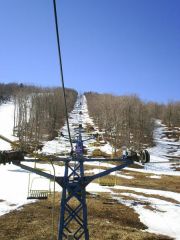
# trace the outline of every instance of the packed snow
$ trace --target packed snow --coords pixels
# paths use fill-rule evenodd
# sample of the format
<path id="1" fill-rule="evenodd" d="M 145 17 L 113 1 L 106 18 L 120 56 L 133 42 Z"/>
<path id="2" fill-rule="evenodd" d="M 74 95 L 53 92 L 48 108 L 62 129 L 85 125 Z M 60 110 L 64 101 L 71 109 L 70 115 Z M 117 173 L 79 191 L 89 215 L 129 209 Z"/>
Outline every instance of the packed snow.
<path id="1" fill-rule="evenodd" d="M 10 139 L 10 140 L 14 140 L 17 139 L 13 136 L 13 132 L 14 114 L 14 106 L 13 102 L 8 102 L 8 103 L 0 105 L 0 124 L 1 126 L 0 131 L 0 135 L 2 135 Z M 4 141 L 0 139 L 0 150 L 10 150 L 11 148 L 11 147 L 10 143 Z"/>
<path id="2" fill-rule="evenodd" d="M 170 198 L 180 202 L 180 194 L 178 193 L 177 193 L 170 191 L 165 191 L 159 190 L 149 189 L 139 188 L 124 186 L 115 186 L 114 189 L 126 190 L 130 190 L 141 193 L 152 195 L 152 194 L 154 195 L 158 195 L 166 198 Z"/>
<path id="3" fill-rule="evenodd" d="M 174 163 L 169 161 L 173 159 L 174 158 L 180 161 L 180 138 L 179 140 L 171 139 L 167 139 L 169 138 L 165 137 L 165 133 L 167 130 L 165 125 L 161 123 L 161 120 L 156 120 L 155 123 L 154 138 L 155 146 L 151 148 L 148 149 L 150 153 L 151 157 L 151 162 L 154 162 L 154 166 L 152 163 L 148 165 L 147 163 L 146 168 L 150 170 L 154 170 L 154 168 L 158 168 L 164 171 L 167 171 L 172 170 L 172 165 L 170 164 Z"/>
<path id="4" fill-rule="evenodd" d="M 114 198 L 118 200 L 119 202 L 128 206 L 134 209 L 139 215 L 141 222 L 143 222 L 147 227 L 148 225 L 148 232 L 151 232 L 159 234 L 159 233 L 165 235 L 172 237 L 178 240 L 180 239 L 180 230 L 179 226 L 180 218 L 180 204 L 175 204 L 171 202 L 162 200 L 157 198 L 147 197 L 146 197 L 131 193 L 123 193 L 120 195 L 136 199 L 134 200 L 123 200 L 123 197 L 118 197 L 114 196 Z M 152 208 L 147 208 L 150 207 Z"/>
<path id="5" fill-rule="evenodd" d="M 161 176 L 155 175 L 151 175 L 153 176 L 149 176 L 149 178 L 157 179 L 161 179 Z"/>
<path id="6" fill-rule="evenodd" d="M 149 170 L 149 167 L 146 167 L 146 164 L 144 169 L 139 169 L 127 167 L 126 170 L 134 172 L 137 172 L 148 173 L 161 175 L 176 176 L 180 176 L 180 172 L 178 171 L 168 170 L 163 168 L 165 167 L 161 166 L 163 167 L 156 167 L 155 163 L 152 168 L 152 165 Z"/>

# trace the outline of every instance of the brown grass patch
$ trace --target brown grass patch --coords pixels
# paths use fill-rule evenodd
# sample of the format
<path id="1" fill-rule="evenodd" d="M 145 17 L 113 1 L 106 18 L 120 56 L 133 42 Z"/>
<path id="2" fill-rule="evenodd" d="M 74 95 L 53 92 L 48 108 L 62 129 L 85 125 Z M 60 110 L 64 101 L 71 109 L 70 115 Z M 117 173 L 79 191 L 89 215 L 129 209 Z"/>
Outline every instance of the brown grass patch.
<path id="1" fill-rule="evenodd" d="M 101 197 L 92 198 L 89 194 L 87 198 L 88 210 L 88 219 L 90 235 L 90 239 L 103 240 L 116 240 L 120 239 L 127 240 L 161 240 L 172 239 L 167 237 L 153 234 L 141 231 L 147 227 L 140 222 L 138 216 L 134 211 L 134 210 L 116 202 L 105 204 L 109 201 L 113 201 L 111 200 L 108 195 L 103 194 Z M 14 211 L 10 213 L 0 217 L 0 239 L 7 240 L 44 240 L 51 239 L 51 199 L 23 206 L 25 207 L 20 211 Z M 56 197 L 55 212 L 55 240 L 57 237 L 57 227 L 59 208 L 59 193 Z"/>
<path id="2" fill-rule="evenodd" d="M 165 211 L 162 211 L 153 207 L 149 205 L 145 205 L 147 206 L 144 206 L 144 208 L 149 210 L 157 212 L 161 212 L 161 213 Z"/>
<path id="3" fill-rule="evenodd" d="M 92 157 L 110 157 L 110 155 L 104 152 L 97 148 L 98 149 L 93 150 L 92 155 Z"/>
<path id="4" fill-rule="evenodd" d="M 129 174 L 135 178 L 131 180 L 121 178 L 120 180 L 119 178 L 119 183 L 122 185 L 136 187 L 144 188 L 161 190 L 177 192 L 180 193 L 180 178 L 177 176 L 171 176 L 161 175 L 161 177 L 160 179 L 148 178 L 148 176 L 152 176 L 152 174 L 136 172 L 124 170 L 124 172 L 131 173 Z"/>
<path id="5" fill-rule="evenodd" d="M 114 192 L 122 194 L 120 193 L 131 193 L 145 197 L 150 198 L 155 198 L 169 202 L 176 204 L 180 204 L 180 201 L 178 201 L 172 198 L 168 197 L 161 196 L 157 194 L 148 194 L 141 192 L 137 192 L 132 190 L 128 190 L 127 188 L 127 190 L 113 189 Z"/>
<path id="6" fill-rule="evenodd" d="M 105 177 L 102 177 L 100 181 L 103 182 L 103 185 L 108 185 L 109 182 L 114 182 L 115 185 L 120 185 L 132 187 L 137 187 L 142 188 L 153 189 L 158 190 L 171 191 L 175 192 L 180 193 L 180 178 L 177 176 L 169 176 L 161 175 L 161 177 L 160 179 L 148 178 L 148 176 L 152 176 L 152 174 L 136 172 L 124 170 L 123 169 L 122 174 L 127 174 L 134 177 L 133 179 L 127 179 L 115 176 L 109 175 Z M 99 182 L 99 180 L 96 180 L 96 182 Z"/>
<path id="7" fill-rule="evenodd" d="M 131 187 L 135 187 L 151 189 L 168 191 L 172 191 L 175 192 L 180 193 L 180 178 L 177 176 L 169 176 L 161 175 L 161 177 L 160 179 L 152 178 L 147 178 L 153 175 L 152 174 L 146 173 L 135 172 L 131 171 L 124 170 L 123 169 L 122 174 L 126 174 L 135 178 L 131 179 L 128 179 L 115 176 L 109 175 L 105 177 L 102 177 L 100 181 L 104 183 L 104 186 L 107 181 L 107 185 L 108 187 L 108 182 L 114 182 L 115 185 L 119 185 Z M 96 182 L 99 182 L 99 180 L 96 180 Z"/>

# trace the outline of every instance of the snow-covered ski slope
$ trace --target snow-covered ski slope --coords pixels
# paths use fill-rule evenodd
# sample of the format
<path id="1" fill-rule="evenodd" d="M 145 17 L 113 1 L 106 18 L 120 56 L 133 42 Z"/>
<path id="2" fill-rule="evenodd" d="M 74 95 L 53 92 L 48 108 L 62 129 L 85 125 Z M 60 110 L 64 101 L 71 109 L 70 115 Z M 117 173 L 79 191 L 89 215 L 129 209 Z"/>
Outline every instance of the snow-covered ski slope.
<path id="1" fill-rule="evenodd" d="M 91 137 L 96 133 L 100 133 L 98 129 L 94 124 L 93 119 L 89 116 L 88 112 L 87 103 L 85 96 L 84 95 L 82 96 L 78 96 L 78 98 L 76 102 L 73 110 L 69 115 L 69 122 L 71 135 L 72 139 L 76 139 L 77 135 L 77 129 L 79 126 L 81 123 L 84 130 L 82 133 L 82 139 L 85 140 Z M 57 138 L 52 141 L 46 142 L 43 148 L 43 152 L 47 154 L 51 153 L 52 154 L 63 155 L 67 155 L 70 151 L 70 145 L 69 140 L 63 137 L 59 137 L 61 138 Z M 97 148 L 92 144 L 96 142 L 96 140 L 92 138 L 84 142 L 84 145 L 87 149 L 87 155 L 91 155 L 92 151 Z M 112 146 L 108 143 L 102 142 L 100 146 L 98 148 L 102 151 L 108 154 L 112 154 Z M 67 138 L 68 136 L 67 123 L 61 130 L 62 134 L 64 134 Z M 88 129 L 88 125 L 92 127 L 90 132 L 88 133 L 86 129 Z M 81 112 L 83 114 L 78 114 Z"/>
<path id="2" fill-rule="evenodd" d="M 87 191 L 94 192 L 106 192 L 123 204 L 127 205 L 135 210 L 139 215 L 140 220 L 148 227 L 147 231 L 167 235 L 176 239 L 180 239 L 180 232 L 179 228 L 180 216 L 180 194 L 175 192 L 141 188 L 123 186 L 105 187 L 95 183 L 93 183 L 88 186 Z M 125 178 L 132 182 L 134 178 L 133 173 L 135 171 L 142 173 L 153 173 L 151 177 L 158 180 L 164 175 L 176 176 L 180 176 L 180 172 L 172 169 L 169 161 L 172 156 L 179 157 L 180 141 L 175 142 L 164 137 L 164 131 L 167 127 L 162 125 L 160 121 L 157 121 L 154 136 L 156 146 L 150 149 L 152 162 L 166 162 L 159 164 L 149 164 L 145 169 L 125 168 L 132 171 L 128 175 L 123 173 L 123 171 L 119 171 L 115 173 L 117 177 Z M 0 215 L 4 214 L 14 209 L 19 208 L 24 204 L 29 203 L 26 199 L 27 195 L 28 179 L 29 173 L 12 165 L 1 166 L 0 167 L 0 175 L 1 179 L 0 184 Z M 90 135 L 99 132 L 99 130 L 90 117 L 88 113 L 86 98 L 83 95 L 83 99 L 79 97 L 72 112 L 69 114 L 69 118 L 72 138 L 76 138 L 76 129 L 81 122 L 84 130 L 83 134 L 83 139 L 89 138 Z M 0 105 L 0 125 L 1 123 L 0 134 L 1 134 L 11 139 L 16 139 L 12 136 L 13 122 L 13 116 L 14 108 L 13 103 Z M 47 154 L 52 154 L 64 156 L 70 152 L 70 145 L 68 140 L 62 137 L 61 137 L 45 143 L 42 151 Z M 89 174 L 97 173 L 103 170 L 103 167 L 112 167 L 112 164 L 93 162 L 89 163 L 92 169 L 85 172 Z M 87 155 L 91 155 L 92 151 L 97 148 L 94 143 L 96 143 L 96 139 L 91 139 L 84 143 L 87 149 Z M 108 154 L 112 154 L 112 146 L 108 143 L 103 142 L 97 147 Z M 40 178 L 36 181 L 35 188 L 47 188 L 48 181 Z M 0 150 L 10 149 L 10 145 L 0 139 Z M 58 166 L 56 169 L 56 174 L 62 176 L 64 173 L 64 167 Z M 43 169 L 52 172 L 51 166 L 47 164 L 43 164 Z M 66 124 L 61 130 L 62 133 L 67 136 L 67 127 Z M 117 193 L 117 190 L 125 190 L 126 192 Z M 124 200 L 124 197 L 129 197 L 133 200 Z M 62 190 L 56 185 L 57 192 Z M 173 199 L 177 203 L 175 203 L 167 198 Z M 150 208 L 145 208 L 148 202 Z M 32 178 L 36 176 L 31 173 Z M 81 110 L 82 114 L 78 114 Z M 158 189 L 162 189 L 160 185 Z M 132 193 L 129 192 L 131 189 Z"/>
<path id="3" fill-rule="evenodd" d="M 140 172 L 154 173 L 155 174 L 180 176 L 180 172 L 175 170 L 180 167 L 180 138 L 179 140 L 171 138 L 171 139 L 167 138 L 165 134 L 166 130 L 167 132 L 167 128 L 163 123 L 162 125 L 161 120 L 156 120 L 155 123 L 155 128 L 153 136 L 154 136 L 154 140 L 155 146 L 147 150 L 150 152 L 151 159 L 150 163 L 145 165 L 143 170 L 141 169 L 127 168 L 128 170 Z M 179 131 L 180 133 L 180 128 Z"/>
<path id="4" fill-rule="evenodd" d="M 8 138 L 13 141 L 16 139 L 13 135 L 13 130 L 14 112 L 14 106 L 13 102 L 7 102 L 9 103 L 0 105 L 0 134 L 7 137 Z M 0 139 L 0 150 L 10 150 L 11 148 L 10 144 L 4 141 L 2 142 Z"/>
<path id="5" fill-rule="evenodd" d="M 163 170 L 168 172 L 168 171 L 172 169 L 173 165 L 173 160 L 176 161 L 180 161 L 180 138 L 178 142 L 177 139 L 173 139 L 173 138 L 170 139 L 166 137 L 165 132 L 167 131 L 167 127 L 163 124 L 162 125 L 161 120 L 156 120 L 155 125 L 156 123 L 156 127 L 154 133 L 154 139 L 155 145 L 154 147 L 149 149 L 149 151 L 151 155 L 151 161 L 156 163 L 154 167 L 153 164 L 146 165 L 146 168 L 149 169 L 154 169 L 155 166 L 156 170 L 158 170 L 158 168 L 161 172 Z M 162 163 L 162 162 L 164 162 L 163 166 Z M 180 128 L 178 131 L 180 132 Z"/>

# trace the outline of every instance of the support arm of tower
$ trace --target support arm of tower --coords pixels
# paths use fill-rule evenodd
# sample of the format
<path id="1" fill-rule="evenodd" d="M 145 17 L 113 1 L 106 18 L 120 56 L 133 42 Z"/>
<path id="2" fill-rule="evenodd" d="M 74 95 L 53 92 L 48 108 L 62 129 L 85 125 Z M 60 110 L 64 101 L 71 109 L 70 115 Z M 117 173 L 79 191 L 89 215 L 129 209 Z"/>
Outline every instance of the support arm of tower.
<path id="1" fill-rule="evenodd" d="M 14 163 L 13 161 L 13 164 L 21 168 L 30 172 L 32 172 L 39 175 L 49 179 L 52 180 L 56 179 L 55 180 L 61 187 L 63 187 L 63 177 L 54 177 L 54 175 L 47 173 L 35 168 L 30 167 L 26 165 L 19 163 Z"/>
<path id="2" fill-rule="evenodd" d="M 125 161 L 124 162 L 124 163 L 115 167 L 111 168 L 100 173 L 96 174 L 92 176 L 89 176 L 85 177 L 85 185 L 87 186 L 89 183 L 98 178 L 103 177 L 111 173 L 124 168 L 128 166 L 129 165 L 134 163 L 133 160 L 127 160 Z"/>

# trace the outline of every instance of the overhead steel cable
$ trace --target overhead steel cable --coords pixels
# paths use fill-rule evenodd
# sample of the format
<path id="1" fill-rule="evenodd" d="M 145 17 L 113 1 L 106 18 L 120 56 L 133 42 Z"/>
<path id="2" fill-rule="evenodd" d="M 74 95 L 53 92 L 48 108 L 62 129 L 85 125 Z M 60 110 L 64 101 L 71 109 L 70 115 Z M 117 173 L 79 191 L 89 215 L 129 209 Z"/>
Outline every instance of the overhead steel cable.
<path id="1" fill-rule="evenodd" d="M 71 149 L 73 152 L 73 146 L 71 136 L 69 124 L 68 114 L 67 105 L 66 96 L 64 80 L 63 69 L 61 53 L 60 40 L 59 33 L 58 20 L 57 15 L 56 0 L 53 0 L 54 12 L 55 21 L 56 35 L 57 39 L 58 53 L 59 60 L 60 74 L 62 86 L 63 92 L 64 101 L 65 109 L 66 120 L 68 132 L 69 138 Z"/>

